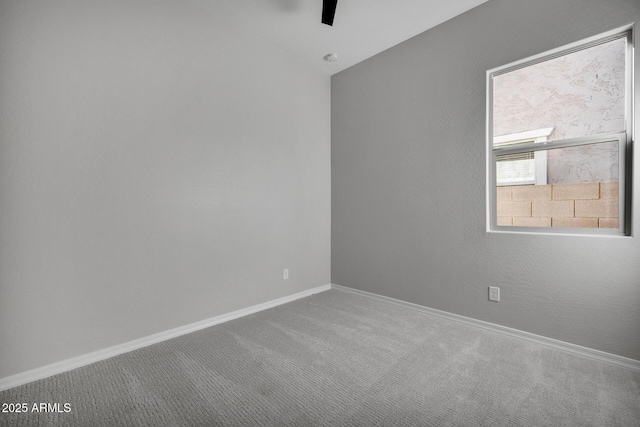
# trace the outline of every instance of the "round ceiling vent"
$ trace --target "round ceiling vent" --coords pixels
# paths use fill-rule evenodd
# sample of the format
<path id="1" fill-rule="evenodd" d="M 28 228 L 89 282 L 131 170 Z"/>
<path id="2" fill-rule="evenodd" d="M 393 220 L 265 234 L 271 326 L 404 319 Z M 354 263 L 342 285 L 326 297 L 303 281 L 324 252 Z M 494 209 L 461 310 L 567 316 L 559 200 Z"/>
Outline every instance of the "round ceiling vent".
<path id="1" fill-rule="evenodd" d="M 330 53 L 326 55 L 322 58 L 327 62 L 328 62 L 332 63 L 337 61 L 338 59 L 338 58 L 337 54 L 333 53 Z"/>

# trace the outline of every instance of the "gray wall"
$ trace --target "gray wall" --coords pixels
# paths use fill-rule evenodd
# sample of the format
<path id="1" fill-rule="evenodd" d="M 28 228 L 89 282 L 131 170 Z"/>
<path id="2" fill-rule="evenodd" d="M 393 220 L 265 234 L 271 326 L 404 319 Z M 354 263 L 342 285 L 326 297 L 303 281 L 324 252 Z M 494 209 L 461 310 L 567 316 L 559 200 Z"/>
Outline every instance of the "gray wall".
<path id="1" fill-rule="evenodd" d="M 485 143 L 485 74 L 486 70 L 621 26 L 640 19 L 640 3 L 636 0 L 490 0 L 489 2 L 332 77 L 332 282 L 640 360 L 640 239 L 629 238 L 486 234 Z M 487 285 L 501 286 L 502 303 L 488 302 Z M 637 195 L 633 202 L 633 224 L 640 222 L 640 204 Z M 640 67 L 636 56 L 636 88 L 640 82 Z M 640 149 L 634 152 L 636 170 L 640 165 Z M 634 186 L 640 188 L 640 174 L 635 173 Z"/>
<path id="2" fill-rule="evenodd" d="M 31 1 L 10 0 L 0 4 L 0 378 L 329 283 L 330 272 L 330 77 L 302 68 L 297 60 L 255 38 L 236 33 L 232 21 L 201 8 L 197 0 Z M 290 267 L 290 280 L 282 281 L 282 268 Z"/>

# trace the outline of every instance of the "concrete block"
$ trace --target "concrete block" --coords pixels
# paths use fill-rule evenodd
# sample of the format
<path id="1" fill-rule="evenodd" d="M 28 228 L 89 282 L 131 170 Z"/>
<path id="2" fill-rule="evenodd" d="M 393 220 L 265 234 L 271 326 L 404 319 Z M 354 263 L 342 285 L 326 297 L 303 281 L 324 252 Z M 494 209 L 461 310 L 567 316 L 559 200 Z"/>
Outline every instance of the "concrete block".
<path id="1" fill-rule="evenodd" d="M 600 182 L 600 199 L 619 199 L 619 186 L 618 182 Z"/>
<path id="2" fill-rule="evenodd" d="M 497 201 L 497 217 L 520 216 L 531 216 L 531 202 L 515 201 Z"/>
<path id="3" fill-rule="evenodd" d="M 599 182 L 590 182 L 588 183 L 556 184 L 553 185 L 553 199 L 557 200 L 593 199 L 600 199 L 600 187 Z"/>
<path id="4" fill-rule="evenodd" d="M 538 200 L 551 200 L 552 189 L 552 185 L 525 185 L 521 186 L 512 186 L 512 196 L 513 200 L 531 201 Z"/>
<path id="5" fill-rule="evenodd" d="M 597 218 L 552 218 L 552 227 L 560 227 L 583 228 L 598 228 L 599 226 Z"/>
<path id="6" fill-rule="evenodd" d="M 618 228 L 619 226 L 619 219 L 617 218 L 599 218 L 598 220 L 599 224 L 599 228 Z"/>
<path id="7" fill-rule="evenodd" d="M 532 217 L 574 217 L 574 201 L 542 201 L 534 201 L 532 204 Z"/>
<path id="8" fill-rule="evenodd" d="M 512 200 L 512 187 L 510 186 L 504 186 L 502 187 L 497 187 L 497 201 L 508 201 Z"/>
<path id="9" fill-rule="evenodd" d="M 551 218 L 539 217 L 513 217 L 513 226 L 532 227 L 551 227 L 552 223 Z"/>
<path id="10" fill-rule="evenodd" d="M 575 216 L 578 217 L 613 218 L 617 218 L 619 206 L 618 199 L 603 199 L 599 200 L 575 200 Z"/>
<path id="11" fill-rule="evenodd" d="M 512 226 L 513 224 L 513 218 L 511 217 L 502 217 L 498 216 L 497 219 L 497 225 L 500 226 Z"/>

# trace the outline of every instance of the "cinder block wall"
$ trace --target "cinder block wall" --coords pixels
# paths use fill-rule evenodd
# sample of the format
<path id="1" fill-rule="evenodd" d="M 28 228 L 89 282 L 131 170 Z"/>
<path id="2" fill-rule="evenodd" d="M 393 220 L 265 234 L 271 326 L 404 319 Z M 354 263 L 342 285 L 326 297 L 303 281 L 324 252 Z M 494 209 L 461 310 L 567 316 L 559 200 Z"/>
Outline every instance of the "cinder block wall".
<path id="1" fill-rule="evenodd" d="M 505 226 L 567 227 L 592 228 L 615 228 L 619 227 L 618 216 L 619 207 L 618 190 L 618 182 L 591 182 L 585 183 L 515 186 L 497 187 L 497 224 Z"/>

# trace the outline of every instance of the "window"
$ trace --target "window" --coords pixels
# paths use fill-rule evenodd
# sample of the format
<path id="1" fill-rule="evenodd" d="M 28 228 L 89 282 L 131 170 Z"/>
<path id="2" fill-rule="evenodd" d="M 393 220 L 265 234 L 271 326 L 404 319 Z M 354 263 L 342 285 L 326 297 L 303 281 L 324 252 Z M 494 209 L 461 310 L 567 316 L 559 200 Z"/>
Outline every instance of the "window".
<path id="1" fill-rule="evenodd" d="M 547 184 L 547 156 L 545 151 L 533 152 L 532 151 L 515 154 L 504 154 L 496 156 L 496 182 L 498 186 L 511 185 L 520 185 L 533 184 L 542 185 Z M 505 146 L 514 144 L 546 142 L 554 127 L 515 134 L 506 135 L 493 138 L 493 146 Z"/>
<path id="2" fill-rule="evenodd" d="M 629 231 L 630 159 L 627 155 L 632 143 L 632 27 L 627 27 L 591 39 L 487 71 L 487 157 L 488 231 L 599 234 L 627 235 Z"/>

